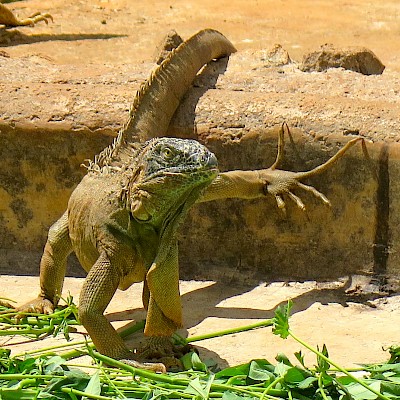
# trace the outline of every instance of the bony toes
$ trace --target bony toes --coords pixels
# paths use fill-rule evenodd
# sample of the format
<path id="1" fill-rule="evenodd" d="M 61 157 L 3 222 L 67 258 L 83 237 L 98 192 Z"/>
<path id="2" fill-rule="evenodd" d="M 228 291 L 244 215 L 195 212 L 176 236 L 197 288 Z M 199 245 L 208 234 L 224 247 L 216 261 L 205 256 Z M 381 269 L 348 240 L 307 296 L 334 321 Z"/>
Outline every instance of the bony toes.
<path id="1" fill-rule="evenodd" d="M 166 367 L 163 363 L 159 363 L 153 362 L 155 363 L 139 362 L 138 361 L 131 359 L 122 359 L 120 361 L 127 365 L 137 368 L 152 371 L 156 373 L 164 373 L 168 372 Z"/>
<path id="2" fill-rule="evenodd" d="M 23 305 L 15 309 L 19 312 L 18 313 L 15 318 L 17 322 L 21 320 L 24 316 L 26 314 L 33 313 L 48 314 L 52 314 L 54 311 L 54 307 L 52 303 L 48 300 L 47 299 L 39 298 Z"/>
<path id="3" fill-rule="evenodd" d="M 301 199 L 290 190 L 297 187 L 312 194 L 326 205 L 331 206 L 329 199 L 324 194 L 320 192 L 312 186 L 306 185 L 300 181 L 320 174 L 328 169 L 335 163 L 353 146 L 357 143 L 361 142 L 364 153 L 367 159 L 368 157 L 364 138 L 355 138 L 346 143 L 340 150 L 324 163 L 309 171 L 292 173 L 294 172 L 278 170 L 277 168 L 283 159 L 284 147 L 284 131 L 285 127 L 290 136 L 290 131 L 288 126 L 285 122 L 279 130 L 278 143 L 278 150 L 275 162 L 272 165 L 267 171 L 277 173 L 276 180 L 279 184 L 275 183 L 275 188 L 272 182 L 267 179 L 266 184 L 266 192 L 270 192 L 274 195 L 278 208 L 286 215 L 286 204 L 282 194 L 288 196 L 296 205 L 301 211 L 306 211 L 305 205 Z"/>

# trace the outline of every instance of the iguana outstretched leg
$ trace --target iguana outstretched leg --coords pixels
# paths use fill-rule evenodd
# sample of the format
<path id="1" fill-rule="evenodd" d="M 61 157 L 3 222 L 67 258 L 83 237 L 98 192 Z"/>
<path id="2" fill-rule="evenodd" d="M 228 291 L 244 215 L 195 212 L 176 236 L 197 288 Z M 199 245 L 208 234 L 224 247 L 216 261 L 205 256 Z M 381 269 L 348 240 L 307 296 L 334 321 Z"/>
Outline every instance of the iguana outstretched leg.
<path id="1" fill-rule="evenodd" d="M 284 142 L 283 125 L 279 134 L 277 158 L 270 168 L 251 171 L 245 171 L 237 170 L 220 173 L 217 177 L 198 200 L 198 202 L 202 202 L 227 198 L 237 198 L 250 199 L 262 197 L 269 194 L 274 196 L 278 207 L 282 212 L 286 212 L 286 204 L 283 196 L 289 197 L 301 210 L 305 211 L 306 207 L 300 197 L 293 193 L 293 189 L 301 189 L 311 193 L 325 204 L 330 206 L 330 203 L 326 196 L 313 187 L 302 183 L 303 180 L 322 173 L 328 169 L 341 158 L 352 146 L 361 141 L 365 152 L 364 138 L 356 138 L 351 140 L 333 156 L 324 163 L 309 171 L 301 172 L 295 172 L 280 170 L 276 168 L 282 160 L 284 147 Z"/>
<path id="2" fill-rule="evenodd" d="M 21 20 L 16 17 L 12 11 L 7 8 L 2 4 L 0 4 L 0 27 L 4 27 L 8 28 L 20 26 L 34 26 L 37 22 L 44 21 L 47 25 L 50 19 L 53 23 L 53 18 L 49 13 L 42 14 L 38 11 L 29 17 Z"/>

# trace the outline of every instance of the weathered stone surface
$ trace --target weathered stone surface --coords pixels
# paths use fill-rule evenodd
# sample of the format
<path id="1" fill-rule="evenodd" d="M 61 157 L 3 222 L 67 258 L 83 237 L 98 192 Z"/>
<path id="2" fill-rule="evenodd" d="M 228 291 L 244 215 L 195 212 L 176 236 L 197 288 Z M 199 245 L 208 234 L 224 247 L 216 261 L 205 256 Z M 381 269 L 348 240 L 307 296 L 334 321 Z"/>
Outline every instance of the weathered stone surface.
<path id="1" fill-rule="evenodd" d="M 262 58 L 265 62 L 266 66 L 281 66 L 289 64 L 292 62 L 288 52 L 279 44 L 275 44 L 272 48 L 265 53 L 265 57 Z"/>
<path id="2" fill-rule="evenodd" d="M 300 69 L 305 72 L 317 71 L 319 72 L 327 70 L 329 68 L 342 68 L 367 75 L 379 75 L 384 71 L 385 67 L 382 63 L 372 51 L 366 48 L 362 47 L 336 48 L 331 44 L 326 44 L 320 47 L 322 49 L 304 55 Z"/>
<path id="3" fill-rule="evenodd" d="M 322 278 L 357 273 L 399 274 L 398 262 L 400 231 L 397 217 L 400 213 L 400 199 L 396 185 L 400 168 L 399 141 L 400 83 L 398 75 L 388 73 L 378 76 L 366 76 L 349 71 L 329 70 L 323 74 L 306 74 L 291 65 L 275 68 L 265 68 L 264 52 L 238 52 L 228 60 L 213 63 L 204 70 L 176 113 L 169 130 L 170 135 L 196 138 L 204 142 L 218 157 L 222 170 L 264 168 L 272 164 L 276 153 L 276 130 L 285 120 L 293 132 L 293 142 L 288 140 L 284 168 L 294 170 L 310 169 L 328 159 L 356 133 L 374 140 L 368 147 L 372 163 L 365 159 L 359 146 L 355 147 L 332 169 L 309 182 L 328 196 L 332 203 L 332 209 L 324 207 L 308 194 L 300 193 L 309 209 L 306 216 L 292 205 L 288 204 L 288 217 L 284 219 L 271 198 L 248 202 L 235 200 L 205 204 L 194 208 L 181 230 L 180 246 L 183 277 L 219 278 L 229 279 Z M 78 67 L 56 65 L 39 57 L 27 59 L 0 58 L 0 132 L 2 143 L 0 163 L 0 227 L 1 271 L 17 273 L 17 267 L 31 273 L 36 272 L 38 259 L 49 227 L 64 211 L 70 194 L 84 172 L 80 165 L 83 160 L 91 157 L 110 142 L 126 118 L 133 93 L 148 75 L 153 65 Z"/>
<path id="4" fill-rule="evenodd" d="M 156 63 L 157 64 L 161 64 L 161 63 L 168 55 L 171 51 L 172 50 L 179 46 L 183 41 L 181 37 L 175 30 L 171 30 L 163 39 L 156 49 L 154 58 Z"/>

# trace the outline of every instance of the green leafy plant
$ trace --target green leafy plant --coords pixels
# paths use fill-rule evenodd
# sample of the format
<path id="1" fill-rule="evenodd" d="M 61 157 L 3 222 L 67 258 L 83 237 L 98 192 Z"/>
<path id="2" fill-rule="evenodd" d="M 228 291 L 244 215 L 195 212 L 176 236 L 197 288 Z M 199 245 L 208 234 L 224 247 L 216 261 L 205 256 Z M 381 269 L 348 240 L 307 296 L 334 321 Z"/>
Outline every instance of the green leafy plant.
<path id="1" fill-rule="evenodd" d="M 389 349 L 390 359 L 386 363 L 359 366 L 356 376 L 330 359 L 327 347 L 314 348 L 299 338 L 290 330 L 289 321 L 292 303 L 288 302 L 287 306 L 278 308 L 273 319 L 242 327 L 185 339 L 176 335 L 176 341 L 183 344 L 272 325 L 273 333 L 285 338 L 292 338 L 316 355 L 316 366 L 307 367 L 301 350 L 295 354 L 295 364 L 284 354 L 278 354 L 273 363 L 261 358 L 216 372 L 210 370 L 207 363 L 202 361 L 195 352 L 186 354 L 181 360 L 185 370 L 178 373 L 159 374 L 135 368 L 96 352 L 90 341 L 66 342 L 61 345 L 12 356 L 9 349 L 0 348 L 0 400 L 66 399 L 75 400 L 133 398 L 147 400 L 182 399 L 205 400 L 216 398 L 226 400 L 277 400 L 281 399 L 298 400 L 341 400 L 400 399 L 400 348 L 394 346 Z M 35 321 L 42 321 L 52 326 L 51 334 L 64 332 L 65 328 L 76 323 L 76 310 L 71 297 L 64 308 L 56 311 L 52 317 L 35 315 Z M 0 325 L 5 323 L 9 335 L 26 334 L 25 329 L 10 328 L 10 309 L 2 309 L 7 313 L 0 315 Z M 144 320 L 121 332 L 124 337 L 144 329 Z M 89 365 L 73 365 L 73 358 L 88 354 L 93 362 Z M 57 314 L 68 307 L 72 308 L 64 314 Z M 94 373 L 82 371 L 82 367 Z"/>
<path id="2" fill-rule="evenodd" d="M 285 339 L 289 336 L 312 352 L 317 356 L 317 366 L 315 370 L 315 375 L 318 379 L 318 391 L 324 399 L 332 398 L 326 393 L 326 389 L 332 385 L 336 387 L 339 393 L 341 392 L 345 395 L 350 396 L 349 398 L 362 400 L 379 398 L 385 400 L 393 398 L 386 395 L 381 390 L 381 381 L 371 377 L 369 378 L 360 379 L 344 368 L 329 358 L 327 349 L 325 345 L 321 351 L 317 348 L 315 348 L 298 337 L 290 330 L 289 325 L 290 310 L 293 304 L 291 300 L 285 306 L 281 306 L 276 309 L 273 329 L 273 333 Z M 328 374 L 328 371 L 332 365 L 338 371 L 344 376 L 338 376 L 334 373 Z M 392 365 L 389 369 L 393 369 Z"/>
<path id="3" fill-rule="evenodd" d="M 22 335 L 27 337 L 39 339 L 45 336 L 50 335 L 56 336 L 62 332 L 67 340 L 70 339 L 69 334 L 73 325 L 79 325 L 78 318 L 78 310 L 76 305 L 74 304 L 72 296 L 68 296 L 64 301 L 65 305 L 57 307 L 54 313 L 48 315 L 35 313 L 21 313 L 14 309 L 0 304 L 0 336 Z"/>

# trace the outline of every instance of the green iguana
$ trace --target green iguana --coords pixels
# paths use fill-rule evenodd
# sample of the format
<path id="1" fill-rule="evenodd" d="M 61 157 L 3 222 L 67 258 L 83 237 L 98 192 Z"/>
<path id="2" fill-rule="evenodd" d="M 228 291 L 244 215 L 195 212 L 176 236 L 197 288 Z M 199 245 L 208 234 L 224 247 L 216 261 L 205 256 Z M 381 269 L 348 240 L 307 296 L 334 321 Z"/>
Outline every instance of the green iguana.
<path id="1" fill-rule="evenodd" d="M 359 139 L 354 139 L 324 164 L 308 172 L 290 172 L 276 169 L 283 152 L 283 130 L 280 135 L 277 160 L 271 168 L 258 170 L 219 172 L 216 157 L 205 147 L 194 140 L 163 137 L 180 100 L 203 65 L 214 59 L 227 56 L 236 50 L 233 46 L 219 31 L 203 30 L 178 46 L 155 70 L 138 92 L 132 106 L 129 119 L 112 144 L 100 153 L 88 166 L 88 172 L 71 195 L 66 213 L 50 228 L 40 267 L 40 296 L 18 309 L 25 311 L 50 313 L 61 297 L 67 257 L 73 250 L 88 274 L 81 291 L 79 302 L 79 317 L 99 352 L 143 368 L 165 371 L 163 363 L 142 363 L 154 359 L 168 363 L 176 350 L 171 341 L 172 334 L 183 325 L 179 289 L 178 254 L 176 233 L 189 208 L 196 203 L 225 198 L 253 199 L 273 195 L 282 210 L 286 206 L 282 195 L 287 195 L 303 210 L 305 204 L 291 191 L 298 188 L 310 192 L 327 205 L 329 200 L 314 188 L 301 183 L 302 180 L 325 170 Z M 142 300 L 147 314 L 144 334 L 148 337 L 144 349 L 135 354 L 129 350 L 103 314 L 117 288 L 124 290 L 134 283 L 144 281 Z"/>
<path id="2" fill-rule="evenodd" d="M 2 4 L 0 2 L 0 27 L 10 28 L 20 26 L 29 26 L 27 25 L 33 26 L 40 21 L 44 21 L 47 25 L 49 18 L 52 22 L 53 20 L 51 15 L 47 13 L 42 15 L 39 11 L 35 13 L 28 18 L 20 20 L 14 14 L 14 13 Z"/>

